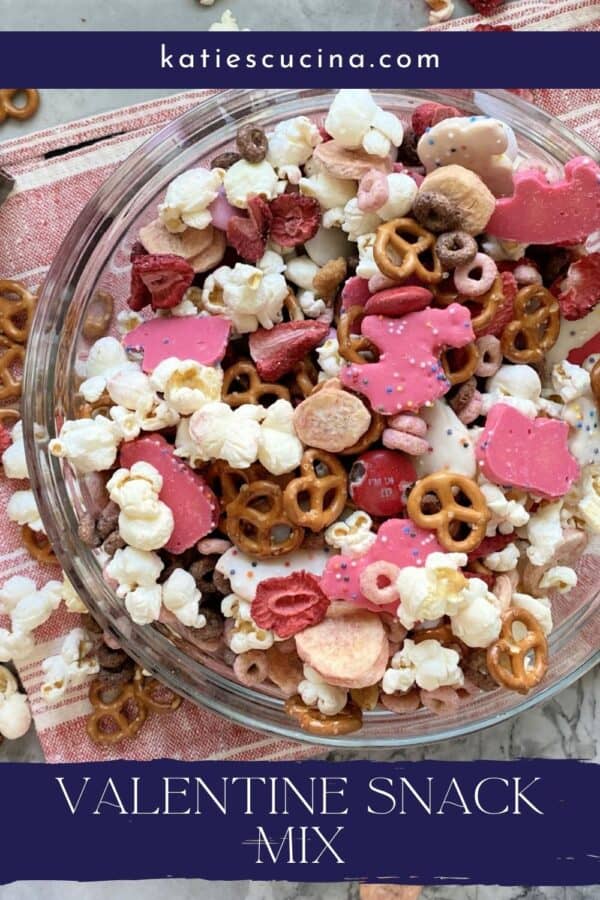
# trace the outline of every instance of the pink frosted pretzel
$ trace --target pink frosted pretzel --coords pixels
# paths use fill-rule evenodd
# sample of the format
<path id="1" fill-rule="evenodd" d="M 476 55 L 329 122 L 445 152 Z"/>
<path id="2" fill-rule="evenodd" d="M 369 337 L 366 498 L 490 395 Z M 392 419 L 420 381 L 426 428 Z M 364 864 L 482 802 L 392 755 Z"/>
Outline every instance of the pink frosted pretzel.
<path id="1" fill-rule="evenodd" d="M 357 199 L 359 209 L 364 212 L 375 212 L 383 206 L 389 199 L 389 189 L 387 177 L 384 173 L 375 169 L 370 169 L 362 178 L 359 185 Z"/>
<path id="2" fill-rule="evenodd" d="M 399 601 L 400 597 L 395 583 L 400 571 L 399 567 L 390 562 L 383 560 L 379 560 L 367 565 L 360 574 L 360 589 L 364 596 L 373 603 L 383 606 Z"/>

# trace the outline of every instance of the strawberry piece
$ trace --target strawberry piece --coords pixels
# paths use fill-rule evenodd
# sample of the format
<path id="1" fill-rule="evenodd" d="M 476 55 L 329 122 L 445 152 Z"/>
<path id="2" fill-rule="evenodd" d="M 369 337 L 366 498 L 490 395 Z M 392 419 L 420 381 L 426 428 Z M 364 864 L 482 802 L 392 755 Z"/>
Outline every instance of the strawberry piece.
<path id="1" fill-rule="evenodd" d="M 201 476 L 194 471 L 173 453 L 174 449 L 161 435 L 153 434 L 123 444 L 120 453 L 119 462 L 122 467 L 129 468 L 136 462 L 141 461 L 149 463 L 159 472 L 163 479 L 163 485 L 159 497 L 172 511 L 174 519 L 174 528 L 170 538 L 164 549 L 176 554 L 181 553 L 195 545 L 198 541 L 215 529 L 219 519 L 220 509 L 218 499 Z"/>
<path id="2" fill-rule="evenodd" d="M 255 363 L 259 374 L 266 382 L 274 382 L 292 370 L 306 355 L 326 338 L 329 332 L 329 325 L 326 321 L 314 320 L 304 320 L 279 324 L 268 330 L 260 328 L 249 336 L 250 355 Z"/>
<path id="3" fill-rule="evenodd" d="M 417 106 L 413 113 L 411 122 L 413 130 L 417 138 L 421 137 L 425 131 L 447 118 L 459 117 L 463 114 L 455 107 L 431 102 L 427 102 Z"/>
<path id="4" fill-rule="evenodd" d="M 506 0 L 469 0 L 469 2 L 474 9 L 481 15 L 492 15 Z"/>
<path id="5" fill-rule="evenodd" d="M 514 534 L 497 534 L 493 536 L 485 538 L 480 545 L 468 554 L 468 561 L 471 562 L 482 559 L 492 553 L 501 551 L 516 538 Z"/>
<path id="6" fill-rule="evenodd" d="M 559 302 L 562 316 L 568 320 L 578 320 L 588 314 L 600 301 L 600 253 L 594 253 L 581 258 L 570 264 L 566 276 L 556 280 L 550 289 Z"/>
<path id="7" fill-rule="evenodd" d="M 265 629 L 273 630 L 278 637 L 287 639 L 310 626 L 316 625 L 324 619 L 330 601 L 320 588 L 319 581 L 315 576 L 301 570 L 284 577 L 266 579 L 259 583 L 251 608 L 251 616 L 258 626 Z"/>
<path id="8" fill-rule="evenodd" d="M 0 424 L 0 454 L 4 453 L 12 443 L 11 435 L 8 429 L 4 425 Z"/>
<path id="9" fill-rule="evenodd" d="M 287 193 L 279 196 L 270 202 L 270 209 L 273 217 L 271 229 L 271 239 L 282 247 L 294 247 L 311 239 L 316 233 L 319 227 L 321 218 L 321 212 L 319 204 L 314 198 L 296 193 Z"/>
<path id="10" fill-rule="evenodd" d="M 505 271 L 500 274 L 503 286 L 503 300 L 500 304 L 491 323 L 478 335 L 481 336 L 490 334 L 499 337 L 506 326 L 512 321 L 514 301 L 517 293 L 517 284 L 516 280 L 511 272 Z"/>
<path id="11" fill-rule="evenodd" d="M 138 311 L 151 303 L 153 310 L 172 308 L 181 302 L 185 293 L 192 283 L 194 276 L 194 271 L 191 265 L 181 257 L 173 254 L 147 254 L 135 256 L 132 261 L 131 292 L 128 303 L 131 309 Z"/>
<path id="12" fill-rule="evenodd" d="M 249 217 L 235 216 L 230 219 L 227 225 L 227 241 L 236 251 L 243 260 L 249 263 L 256 263 L 264 255 L 273 217 L 268 203 L 261 197 L 257 195 L 248 199 L 248 207 Z"/>

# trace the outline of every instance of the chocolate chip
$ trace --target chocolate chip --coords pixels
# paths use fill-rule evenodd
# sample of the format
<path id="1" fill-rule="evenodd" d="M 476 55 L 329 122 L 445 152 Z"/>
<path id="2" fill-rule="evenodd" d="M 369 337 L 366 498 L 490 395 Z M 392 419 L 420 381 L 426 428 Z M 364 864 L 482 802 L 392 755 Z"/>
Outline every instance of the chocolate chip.
<path id="1" fill-rule="evenodd" d="M 257 163 L 261 162 L 265 159 L 268 149 L 268 141 L 265 133 L 263 129 L 255 125 L 249 123 L 240 127 L 236 136 L 236 144 L 241 157 L 251 163 Z"/>
<path id="2" fill-rule="evenodd" d="M 211 162 L 211 168 L 215 168 L 228 169 L 241 159 L 240 154 L 231 150 L 230 152 L 225 152 L 215 157 Z"/>

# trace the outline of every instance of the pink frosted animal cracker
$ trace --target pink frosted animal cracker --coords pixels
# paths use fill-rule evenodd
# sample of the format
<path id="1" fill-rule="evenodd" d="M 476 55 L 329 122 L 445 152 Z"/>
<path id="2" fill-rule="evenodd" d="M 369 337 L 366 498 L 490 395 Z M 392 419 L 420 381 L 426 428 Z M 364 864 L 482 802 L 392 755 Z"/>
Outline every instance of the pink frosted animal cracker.
<path id="1" fill-rule="evenodd" d="M 579 476 L 579 466 L 568 447 L 569 425 L 565 422 L 547 418 L 531 419 L 510 405 L 501 403 L 493 405 L 487 417 L 486 424 L 475 450 L 484 477 L 495 484 L 514 487 L 548 498 L 556 498 L 565 495 Z"/>
<path id="2" fill-rule="evenodd" d="M 184 316 L 182 317 L 156 317 L 145 322 L 125 335 L 123 343 L 126 350 L 143 352 L 142 368 L 144 372 L 152 372 L 160 362 L 173 356 L 183 360 L 193 360 L 207 366 L 215 365 L 223 358 L 228 343 L 231 326 L 230 320 L 219 316 Z"/>
<path id="3" fill-rule="evenodd" d="M 512 240 L 529 244 L 551 244 L 583 240 L 590 234 L 600 228 L 600 166 L 588 157 L 578 157 L 565 164 L 564 178 L 555 182 L 548 182 L 543 173 L 537 171 L 522 171 L 514 175 L 515 188 L 513 196 L 498 200 L 493 214 L 486 228 L 488 233 L 502 240 Z"/>
<path id="4" fill-rule="evenodd" d="M 419 528 L 409 519 L 388 519 L 380 527 L 375 541 L 366 553 L 360 556 L 337 555 L 330 558 L 327 563 L 319 585 L 330 600 L 345 600 L 356 605 L 377 612 L 388 612 L 395 614 L 399 603 L 393 602 L 387 605 L 372 603 L 361 591 L 361 576 L 365 569 L 374 563 L 384 561 L 392 564 L 399 569 L 409 566 L 423 566 L 429 554 L 442 550 L 433 533 Z"/>
<path id="5" fill-rule="evenodd" d="M 469 310 L 459 304 L 454 303 L 444 309 L 428 309 L 408 314 L 399 319 L 380 316 L 367 316 L 362 322 L 361 333 L 372 341 L 381 352 L 378 362 L 361 364 L 351 363 L 340 372 L 341 382 L 351 390 L 361 393 L 368 398 L 373 409 L 386 415 L 392 415 L 404 411 L 414 411 L 447 393 L 450 387 L 440 360 L 440 353 L 447 347 L 460 348 L 475 340 Z"/>

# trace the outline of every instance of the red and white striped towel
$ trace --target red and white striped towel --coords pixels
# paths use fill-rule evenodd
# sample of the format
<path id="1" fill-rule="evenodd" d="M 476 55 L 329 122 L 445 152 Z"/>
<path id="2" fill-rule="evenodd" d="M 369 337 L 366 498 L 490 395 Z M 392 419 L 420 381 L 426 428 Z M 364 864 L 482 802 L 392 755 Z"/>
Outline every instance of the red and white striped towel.
<path id="1" fill-rule="evenodd" d="M 519 0 L 504 5 L 493 16 L 483 16 L 475 13 L 433 26 L 426 29 L 433 31 L 468 31 L 481 24 L 498 25 L 510 25 L 516 30 L 583 31 L 599 30 L 600 26 L 600 0 Z"/>
<path id="2" fill-rule="evenodd" d="M 40 287 L 57 248 L 82 207 L 118 164 L 158 128 L 202 99 L 209 92 L 191 92 L 112 112 L 0 144 L 0 165 L 18 179 L 15 191 L 0 210 L 0 278 L 11 278 L 24 282 L 32 291 Z M 114 750 L 101 750 L 88 740 L 83 722 L 90 709 L 85 685 L 70 690 L 58 705 L 49 706 L 40 698 L 41 660 L 57 652 L 66 633 L 77 624 L 77 617 L 59 610 L 36 634 L 35 654 L 18 668 L 30 698 L 35 724 L 48 762 L 89 761 L 116 758 L 147 759 L 165 756 L 177 759 L 254 759 L 297 758 L 309 754 L 311 749 L 244 729 L 185 702 L 175 714 L 149 719 L 135 740 L 124 743 Z M 534 100 L 600 148 L 600 91 L 537 91 Z M 0 580 L 16 574 L 29 576 L 39 584 L 60 576 L 56 569 L 41 566 L 30 559 L 20 541 L 19 528 L 4 520 L 0 528 Z M 0 478 L 0 509 L 5 509 L 11 493 L 27 485 Z M 47 152 L 77 146 L 94 139 L 96 143 L 46 159 Z M 8 624 L 0 617 L 0 627 Z"/>

